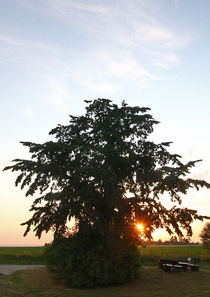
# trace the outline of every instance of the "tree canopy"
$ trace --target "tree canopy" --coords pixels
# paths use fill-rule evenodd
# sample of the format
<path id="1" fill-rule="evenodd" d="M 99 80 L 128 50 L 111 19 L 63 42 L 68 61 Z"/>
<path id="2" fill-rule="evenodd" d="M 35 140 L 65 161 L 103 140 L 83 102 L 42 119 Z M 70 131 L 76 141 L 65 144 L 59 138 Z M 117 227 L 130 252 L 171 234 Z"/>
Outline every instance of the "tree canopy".
<path id="1" fill-rule="evenodd" d="M 86 232 L 90 230 L 105 236 L 111 233 L 116 234 L 120 238 L 125 238 L 129 235 L 137 238 L 138 231 L 134 227 L 139 221 L 145 225 L 144 234 L 145 238 L 151 238 L 153 232 L 157 227 L 165 228 L 169 234 L 176 233 L 182 236 L 182 230 L 186 230 L 188 236 L 192 235 L 191 223 L 196 219 L 202 220 L 207 217 L 199 215 L 196 210 L 181 207 L 182 199 L 182 194 L 186 194 L 189 189 L 194 188 L 198 189 L 202 187 L 210 188 L 210 184 L 203 180 L 198 180 L 187 177 L 191 170 L 199 160 L 189 162 L 185 164 L 181 161 L 181 156 L 169 152 L 170 142 L 156 143 L 150 140 L 150 135 L 153 131 L 154 125 L 159 124 L 149 113 L 149 108 L 135 106 L 131 107 L 124 102 L 119 106 L 107 99 L 99 99 L 91 101 L 86 101 L 86 113 L 81 116 L 70 116 L 69 125 L 59 125 L 48 133 L 53 136 L 53 140 L 42 144 L 27 142 L 21 143 L 28 148 L 31 155 L 31 160 L 15 159 L 14 164 L 3 169 L 19 172 L 15 184 L 27 189 L 26 196 L 41 194 L 34 201 L 31 208 L 33 215 L 29 220 L 23 223 L 26 227 L 25 235 L 33 228 L 39 238 L 43 231 L 53 230 L 55 236 L 64 235 L 68 230 L 68 220 L 75 219 L 75 232 Z M 164 206 L 161 199 L 167 192 L 174 205 L 169 209 Z"/>

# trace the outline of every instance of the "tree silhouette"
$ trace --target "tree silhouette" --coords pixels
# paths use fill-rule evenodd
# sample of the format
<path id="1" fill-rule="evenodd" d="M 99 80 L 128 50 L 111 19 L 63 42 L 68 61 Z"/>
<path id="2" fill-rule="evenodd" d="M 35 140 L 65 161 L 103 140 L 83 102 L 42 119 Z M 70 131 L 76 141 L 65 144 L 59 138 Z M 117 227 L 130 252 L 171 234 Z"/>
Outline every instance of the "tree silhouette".
<path id="1" fill-rule="evenodd" d="M 196 210 L 181 207 L 182 200 L 181 195 L 186 193 L 190 188 L 210 187 L 206 181 L 191 179 L 186 176 L 199 160 L 191 161 L 185 164 L 181 162 L 181 157 L 168 151 L 171 142 L 156 144 L 148 138 L 153 131 L 154 125 L 158 124 L 148 112 L 149 108 L 134 107 L 128 106 L 125 102 L 119 107 L 110 100 L 106 99 L 98 99 L 93 101 L 87 101 L 86 113 L 81 116 L 70 116 L 69 126 L 59 125 L 50 131 L 50 135 L 55 136 L 55 140 L 41 144 L 22 142 L 24 146 L 28 147 L 31 154 L 31 160 L 16 159 L 14 165 L 6 167 L 5 169 L 20 172 L 16 180 L 16 186 L 20 184 L 22 189 L 27 188 L 26 196 L 33 195 L 39 191 L 42 195 L 34 201 L 31 208 L 33 215 L 29 220 L 23 223 L 26 227 L 25 236 L 33 226 L 38 238 L 45 231 L 53 230 L 55 238 L 64 237 L 73 237 L 68 232 L 68 220 L 75 219 L 74 235 L 94 236 L 104 238 L 103 246 L 109 239 L 112 247 L 113 242 L 124 242 L 125 247 L 132 246 L 137 248 L 141 240 L 136 224 L 140 222 L 144 225 L 143 237 L 151 239 L 153 231 L 160 227 L 166 229 L 168 233 L 182 235 L 182 230 L 186 230 L 188 236 L 192 235 L 191 223 L 196 219 L 202 220 L 207 217 L 199 215 Z M 161 200 L 164 193 L 169 194 L 173 206 L 169 209 L 164 206 Z"/>
<path id="2" fill-rule="evenodd" d="M 204 248 L 209 249 L 210 249 L 210 222 L 209 222 L 205 224 L 200 234 L 201 240 Z"/>

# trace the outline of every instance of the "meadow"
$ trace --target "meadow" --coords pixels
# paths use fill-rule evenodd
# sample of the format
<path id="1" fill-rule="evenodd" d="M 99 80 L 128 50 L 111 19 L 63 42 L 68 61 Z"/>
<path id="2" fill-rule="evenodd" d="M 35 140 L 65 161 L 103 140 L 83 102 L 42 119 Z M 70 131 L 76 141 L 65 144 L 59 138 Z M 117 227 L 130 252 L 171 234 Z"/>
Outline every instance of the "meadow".
<path id="1" fill-rule="evenodd" d="M 143 266 L 144 264 L 145 263 L 154 264 L 156 265 L 160 258 L 178 259 L 182 257 L 199 258 L 201 262 L 200 264 L 202 265 L 206 265 L 210 264 L 210 252 L 205 249 L 203 249 L 201 245 L 172 245 L 166 246 L 168 245 L 164 245 L 160 246 L 149 246 L 145 248 L 140 248 L 140 250 Z"/>
<path id="2" fill-rule="evenodd" d="M 44 264 L 44 256 L 43 258 L 44 247 L 0 247 L 0 264 Z"/>
<path id="3" fill-rule="evenodd" d="M 65 297 L 155 297 L 205 297 L 210 296 L 210 253 L 202 249 L 202 246 L 152 246 L 145 248 L 141 248 L 140 252 L 142 256 L 142 266 L 140 278 L 130 283 L 112 287 L 92 289 L 77 289 L 65 288 L 62 283 L 56 280 L 54 275 L 48 272 L 44 269 L 36 270 L 22 271 L 16 272 L 9 276 L 0 275 L 0 297 Z M 44 247 L 38 247 L 34 248 L 0 248 L 0 264 L 12 261 L 12 257 L 16 259 L 16 263 L 23 264 L 30 259 L 30 264 L 36 264 L 39 258 L 40 264 L 44 263 L 43 253 Z M 201 259 L 200 266 L 201 268 L 199 272 L 190 272 L 192 271 L 178 273 L 174 272 L 167 273 L 158 269 L 157 263 L 160 258 L 178 258 L 183 256 L 192 257 L 198 257 Z"/>

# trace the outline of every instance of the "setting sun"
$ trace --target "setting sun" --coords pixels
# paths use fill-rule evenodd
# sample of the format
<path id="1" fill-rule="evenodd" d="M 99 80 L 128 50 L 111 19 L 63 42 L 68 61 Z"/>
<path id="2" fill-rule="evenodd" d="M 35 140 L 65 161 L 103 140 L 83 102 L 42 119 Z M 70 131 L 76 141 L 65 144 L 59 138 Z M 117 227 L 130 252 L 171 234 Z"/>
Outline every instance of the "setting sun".
<path id="1" fill-rule="evenodd" d="M 136 225 L 139 230 L 139 231 L 143 231 L 144 229 L 144 225 L 142 224 L 138 224 Z"/>

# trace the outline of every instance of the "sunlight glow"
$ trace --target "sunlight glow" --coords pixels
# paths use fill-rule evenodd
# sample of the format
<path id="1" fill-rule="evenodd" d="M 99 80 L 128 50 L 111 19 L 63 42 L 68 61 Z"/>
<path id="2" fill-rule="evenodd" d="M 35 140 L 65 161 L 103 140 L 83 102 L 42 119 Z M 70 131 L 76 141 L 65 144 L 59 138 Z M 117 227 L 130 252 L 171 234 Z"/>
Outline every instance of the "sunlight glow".
<path id="1" fill-rule="evenodd" d="M 135 226 L 139 229 L 140 232 L 141 230 L 141 233 L 144 229 L 144 225 L 140 223 Z"/>

